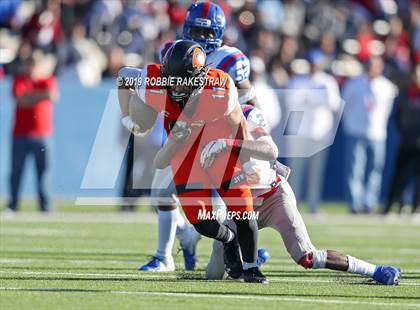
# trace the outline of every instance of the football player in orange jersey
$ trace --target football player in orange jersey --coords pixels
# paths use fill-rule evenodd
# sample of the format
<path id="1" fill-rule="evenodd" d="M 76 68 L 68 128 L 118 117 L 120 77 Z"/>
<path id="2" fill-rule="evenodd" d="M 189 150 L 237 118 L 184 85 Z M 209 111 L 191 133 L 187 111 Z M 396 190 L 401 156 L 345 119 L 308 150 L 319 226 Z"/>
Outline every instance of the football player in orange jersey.
<path id="1" fill-rule="evenodd" d="M 237 152 L 225 152 L 215 159 L 212 170 L 204 170 L 200 164 L 199 155 L 202 149 L 208 142 L 218 139 L 229 141 L 244 140 L 252 140 L 239 104 L 235 85 L 231 78 L 223 71 L 205 66 L 205 53 L 200 45 L 191 41 L 177 41 L 166 53 L 162 65 L 156 64 L 148 65 L 141 73 L 138 80 L 140 85 L 135 87 L 139 98 L 156 112 L 164 112 L 165 128 L 168 133 L 168 144 L 179 144 L 170 162 L 179 199 L 187 218 L 200 234 L 221 241 L 224 246 L 224 258 L 226 270 L 232 278 L 242 277 L 246 282 L 267 283 L 266 279 L 257 266 L 257 249 L 258 229 L 255 219 L 247 215 L 253 210 L 251 193 L 245 179 L 238 179 L 242 166 Z M 199 216 L 200 212 L 211 212 L 211 187 L 216 189 L 224 201 L 229 211 L 235 212 L 241 216 L 235 217 L 237 235 L 225 225 L 212 218 L 202 220 Z M 141 134 L 148 130 L 130 119 L 128 108 L 128 97 L 123 90 L 132 86 L 120 81 L 119 98 L 125 126 L 133 131 Z M 240 257 L 239 246 L 242 254 L 242 263 Z"/>

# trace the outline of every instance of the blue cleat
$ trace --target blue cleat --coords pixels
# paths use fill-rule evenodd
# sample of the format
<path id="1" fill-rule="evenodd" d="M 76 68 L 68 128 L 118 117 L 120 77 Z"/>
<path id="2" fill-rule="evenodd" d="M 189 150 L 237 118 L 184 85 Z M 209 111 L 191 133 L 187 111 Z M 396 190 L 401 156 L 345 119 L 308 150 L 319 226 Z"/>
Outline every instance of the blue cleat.
<path id="1" fill-rule="evenodd" d="M 181 247 L 183 253 L 185 270 L 189 270 L 190 271 L 195 270 L 196 265 L 197 263 L 197 259 L 195 255 L 196 254 L 192 252 L 186 247 L 182 247 L 182 244 Z"/>
<path id="2" fill-rule="evenodd" d="M 196 232 L 194 228 L 191 227 L 191 228 L 186 239 L 180 242 L 180 249 L 183 253 L 185 270 L 191 271 L 196 269 L 197 264 L 196 249 L 198 241 L 201 239 L 201 235 Z"/>
<path id="3" fill-rule="evenodd" d="M 257 263 L 258 267 L 260 267 L 265 263 L 267 262 L 270 257 L 270 256 L 269 252 L 265 249 L 264 248 L 260 248 L 259 250 L 258 248 L 258 252 Z"/>
<path id="4" fill-rule="evenodd" d="M 138 271 L 157 272 L 171 272 L 175 270 L 175 266 L 173 262 L 174 261 L 166 262 L 165 262 L 161 259 L 155 256 L 153 256 L 150 261 L 146 264 L 138 268 Z"/>
<path id="5" fill-rule="evenodd" d="M 373 279 L 379 283 L 386 285 L 398 285 L 400 280 L 401 272 L 400 268 L 398 268 L 390 266 L 384 266 L 378 265 L 380 266 L 376 266 L 375 273 L 374 271 Z"/>

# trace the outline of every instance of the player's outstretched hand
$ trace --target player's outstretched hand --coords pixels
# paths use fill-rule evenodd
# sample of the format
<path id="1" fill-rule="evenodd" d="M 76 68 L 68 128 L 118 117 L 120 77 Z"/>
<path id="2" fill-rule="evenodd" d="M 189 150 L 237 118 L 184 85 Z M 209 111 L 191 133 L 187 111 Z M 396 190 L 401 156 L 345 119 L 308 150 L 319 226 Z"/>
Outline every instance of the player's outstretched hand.
<path id="1" fill-rule="evenodd" d="M 219 154 L 227 149 L 227 144 L 225 139 L 218 139 L 210 142 L 204 147 L 201 153 L 200 159 L 200 163 L 201 165 L 204 169 L 208 169 L 212 164 L 218 154 Z"/>

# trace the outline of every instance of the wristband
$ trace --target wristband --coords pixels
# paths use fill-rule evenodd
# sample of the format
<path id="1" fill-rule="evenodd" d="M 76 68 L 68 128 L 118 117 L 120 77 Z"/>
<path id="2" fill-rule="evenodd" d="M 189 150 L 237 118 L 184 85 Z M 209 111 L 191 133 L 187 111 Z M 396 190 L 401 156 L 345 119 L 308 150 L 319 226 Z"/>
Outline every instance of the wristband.
<path id="1" fill-rule="evenodd" d="M 126 116 L 121 119 L 121 122 L 125 128 L 126 127 L 129 131 L 132 131 L 133 127 L 134 127 L 134 123 L 131 118 L 130 116 Z"/>
<path id="2" fill-rule="evenodd" d="M 241 144 L 242 140 L 232 139 L 224 139 L 226 143 L 227 146 L 231 148 L 240 148 L 242 143 Z"/>
<path id="3" fill-rule="evenodd" d="M 136 136 L 143 137 L 147 135 L 151 130 L 151 129 L 142 132 L 140 126 L 133 121 L 130 116 L 126 116 L 121 119 L 121 122 L 123 125 L 125 127 L 132 133 Z"/>

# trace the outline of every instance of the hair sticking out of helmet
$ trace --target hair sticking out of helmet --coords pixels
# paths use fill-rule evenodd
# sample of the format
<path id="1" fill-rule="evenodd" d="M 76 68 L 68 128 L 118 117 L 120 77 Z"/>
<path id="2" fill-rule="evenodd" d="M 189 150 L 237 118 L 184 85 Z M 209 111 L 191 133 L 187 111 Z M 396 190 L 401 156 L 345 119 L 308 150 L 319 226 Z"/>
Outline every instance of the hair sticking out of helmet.
<path id="1" fill-rule="evenodd" d="M 222 45 L 224 31 L 226 23 L 224 12 L 219 6 L 211 2 L 208 1 L 199 3 L 195 2 L 189 8 L 185 19 L 183 31 L 183 39 L 192 40 L 200 44 L 207 54 L 218 48 Z"/>

